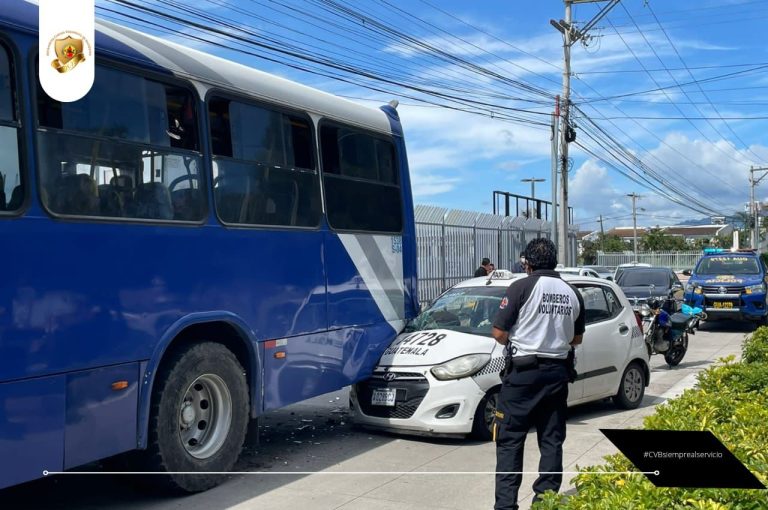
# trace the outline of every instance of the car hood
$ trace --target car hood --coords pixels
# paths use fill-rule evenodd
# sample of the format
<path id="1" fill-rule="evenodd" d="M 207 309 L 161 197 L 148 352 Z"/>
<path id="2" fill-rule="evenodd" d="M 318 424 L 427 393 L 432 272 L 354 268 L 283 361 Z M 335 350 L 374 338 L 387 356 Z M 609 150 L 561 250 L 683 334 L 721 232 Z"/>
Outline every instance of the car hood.
<path id="1" fill-rule="evenodd" d="M 753 285 L 758 285 L 764 281 L 760 275 L 736 275 L 697 275 L 688 280 L 691 282 L 706 285 L 721 285 L 725 286 L 734 285 L 744 286 Z"/>
<path id="2" fill-rule="evenodd" d="M 443 329 L 435 329 L 400 334 L 395 340 L 384 352 L 379 362 L 379 366 L 428 366 L 442 363 L 466 354 L 489 354 L 493 351 L 497 344 L 494 338 Z"/>
<path id="3" fill-rule="evenodd" d="M 670 289 L 667 287 L 658 287 L 653 288 L 646 286 L 633 286 L 629 287 L 621 287 L 626 297 L 631 298 L 637 297 L 638 298 L 645 298 L 663 296 L 668 295 Z"/>

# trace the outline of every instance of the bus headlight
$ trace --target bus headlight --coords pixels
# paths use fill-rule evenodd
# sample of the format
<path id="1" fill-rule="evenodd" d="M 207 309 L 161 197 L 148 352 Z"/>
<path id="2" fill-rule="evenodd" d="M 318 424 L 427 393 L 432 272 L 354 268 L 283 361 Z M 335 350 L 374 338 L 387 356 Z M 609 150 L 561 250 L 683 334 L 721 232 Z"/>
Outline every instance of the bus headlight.
<path id="1" fill-rule="evenodd" d="M 766 291 L 766 283 L 762 283 L 757 285 L 753 285 L 745 287 L 745 293 L 748 294 L 754 294 L 765 293 Z"/>
<path id="2" fill-rule="evenodd" d="M 490 354 L 471 354 L 459 357 L 439 365 L 434 366 L 430 372 L 439 380 L 446 380 L 457 379 L 473 375 L 482 369 L 490 360 Z"/>

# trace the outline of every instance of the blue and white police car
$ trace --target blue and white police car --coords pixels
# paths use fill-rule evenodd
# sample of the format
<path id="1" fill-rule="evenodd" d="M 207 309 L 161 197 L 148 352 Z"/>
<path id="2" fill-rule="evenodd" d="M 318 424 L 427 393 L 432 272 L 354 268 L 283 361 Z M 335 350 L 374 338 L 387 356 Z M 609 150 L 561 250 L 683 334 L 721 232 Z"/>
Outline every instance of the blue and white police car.
<path id="1" fill-rule="evenodd" d="M 409 324 L 384 353 L 370 378 L 352 387 L 351 402 L 356 422 L 365 426 L 428 435 L 473 435 L 480 439 L 490 439 L 497 394 L 501 384 L 499 373 L 504 366 L 503 349 L 491 336 L 492 322 L 511 281 L 526 276 L 497 269 L 488 277 L 470 279 L 449 289 Z M 641 325 L 630 304 L 618 286 L 604 279 L 581 276 L 562 275 L 564 279 L 580 291 L 585 301 L 586 329 L 583 342 L 576 350 L 578 378 L 569 388 L 568 404 L 572 405 L 611 397 L 620 408 L 636 408 L 641 402 L 650 376 L 648 352 L 644 343 Z"/>
<path id="2" fill-rule="evenodd" d="M 685 301 L 704 310 L 707 315 L 707 320 L 732 319 L 751 320 L 765 324 L 768 320 L 767 292 L 768 284 L 768 269 L 759 254 L 753 250 L 728 250 L 716 248 L 710 248 L 705 250 L 693 271 L 684 271 L 689 277 L 686 287 Z"/>

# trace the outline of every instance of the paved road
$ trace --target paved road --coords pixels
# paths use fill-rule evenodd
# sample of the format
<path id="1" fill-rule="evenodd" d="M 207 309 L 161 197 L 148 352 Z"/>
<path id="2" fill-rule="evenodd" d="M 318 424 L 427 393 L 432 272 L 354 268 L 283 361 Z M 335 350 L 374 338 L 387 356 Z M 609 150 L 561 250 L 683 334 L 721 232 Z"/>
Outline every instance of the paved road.
<path id="1" fill-rule="evenodd" d="M 222 485 L 205 493 L 184 497 L 157 496 L 137 489 L 126 475 L 67 475 L 37 481 L 0 492 L 0 509 L 47 509 L 172 510 L 244 509 L 275 510 L 305 508 L 320 510 L 453 510 L 490 509 L 493 505 L 493 476 L 488 474 L 464 475 L 447 473 L 451 471 L 493 471 L 495 467 L 494 445 L 463 440 L 429 440 L 363 431 L 353 428 L 347 413 L 348 390 L 342 390 L 268 415 L 262 422 L 259 445 L 252 441 L 236 469 L 244 471 L 321 472 L 326 474 L 253 474 L 233 475 Z M 641 408 L 618 412 L 608 400 L 569 409 L 568 436 L 565 446 L 565 471 L 599 462 L 604 455 L 617 452 L 599 431 L 600 426 L 616 428 L 639 426 L 656 405 L 692 386 L 696 374 L 720 357 L 739 354 L 743 337 L 753 327 L 736 323 L 703 324 L 701 331 L 691 338 L 689 351 L 680 366 L 670 371 L 660 356 L 653 356 L 651 382 Z M 538 453 L 534 434 L 529 434 L 524 470 L 531 471 L 537 469 Z M 526 475 L 521 493 L 521 508 L 528 508 L 534 475 Z M 335 471 L 352 471 L 369 474 L 328 474 Z M 403 474 L 370 474 L 373 471 L 395 471 Z M 416 474 L 420 471 L 441 472 L 437 474 Z M 562 491 L 574 490 L 566 482 Z"/>

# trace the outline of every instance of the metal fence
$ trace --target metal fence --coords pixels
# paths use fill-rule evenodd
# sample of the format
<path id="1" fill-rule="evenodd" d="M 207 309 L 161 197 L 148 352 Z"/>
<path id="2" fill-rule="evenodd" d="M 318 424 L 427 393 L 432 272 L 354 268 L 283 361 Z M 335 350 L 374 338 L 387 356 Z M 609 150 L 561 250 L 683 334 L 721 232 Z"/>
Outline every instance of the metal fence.
<path id="1" fill-rule="evenodd" d="M 512 217 L 458 210 L 453 210 L 431 206 L 417 205 L 415 209 L 418 258 L 419 298 L 422 303 L 429 303 L 447 288 L 473 276 L 483 257 L 489 257 L 498 269 L 510 269 L 528 242 L 539 237 L 549 238 L 550 223 L 542 220 Z M 574 230 L 569 237 L 569 265 L 575 265 L 576 251 L 576 236 Z"/>
<path id="2" fill-rule="evenodd" d="M 677 251 L 655 252 L 638 252 L 637 258 L 632 251 L 620 252 L 604 252 L 598 251 L 597 258 L 598 265 L 611 266 L 617 266 L 624 263 L 636 262 L 643 263 L 647 263 L 653 266 L 657 266 L 668 267 L 676 271 L 693 268 L 702 255 L 702 251 Z"/>

